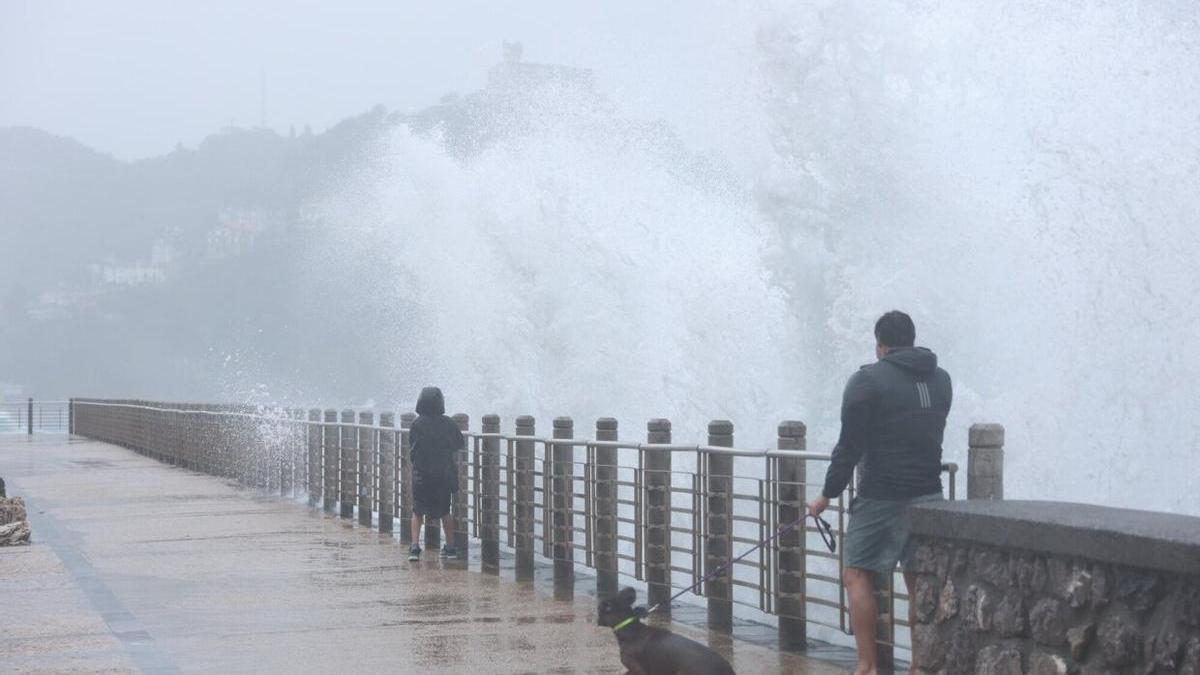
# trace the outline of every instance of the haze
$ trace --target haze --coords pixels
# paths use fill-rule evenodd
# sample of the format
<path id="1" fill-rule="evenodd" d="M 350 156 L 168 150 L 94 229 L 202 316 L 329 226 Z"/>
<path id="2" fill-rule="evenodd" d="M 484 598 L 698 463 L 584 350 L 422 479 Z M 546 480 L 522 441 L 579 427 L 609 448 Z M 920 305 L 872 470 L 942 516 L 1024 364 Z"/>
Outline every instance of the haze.
<path id="1" fill-rule="evenodd" d="M 1200 419 L 1195 416 L 1200 334 L 1200 116 L 1200 4 L 1193 2 L 929 2 L 921 0 L 813 0 L 745 3 L 292 3 L 5 3 L 0 10 L 0 396 L 100 396 L 407 410 L 424 384 L 442 385 L 451 408 L 481 414 L 617 418 L 624 431 L 667 416 L 679 441 L 699 441 L 710 419 L 734 420 L 739 444 L 771 444 L 779 419 L 804 420 L 813 450 L 832 447 L 845 377 L 873 357 L 872 322 L 893 307 L 913 313 L 919 342 L 934 349 L 956 381 L 945 458 L 963 463 L 967 425 L 995 421 L 1007 427 L 1006 494 L 1199 513 Z"/>
<path id="2" fill-rule="evenodd" d="M 523 42 L 527 60 L 592 68 L 603 87 L 633 115 L 668 118 L 695 143 L 733 149 L 739 111 L 730 108 L 731 92 L 747 86 L 736 67 L 753 43 L 749 32 L 731 40 L 727 32 L 729 14 L 738 14 L 737 3 L 690 4 L 627 1 L 584 3 L 537 0 L 526 2 L 286 2 L 282 1 L 177 3 L 123 0 L 103 3 L 0 1 L 0 126 L 31 126 L 69 137 L 125 160 L 164 154 L 180 143 L 189 148 L 221 128 L 266 126 L 281 133 L 309 124 L 316 132 L 380 103 L 393 110 L 416 110 L 453 91 L 469 91 L 481 87 L 489 67 L 499 60 L 503 40 Z M 684 109 L 671 103 L 683 98 L 695 104 Z M 730 131 L 715 133 L 717 124 Z"/>

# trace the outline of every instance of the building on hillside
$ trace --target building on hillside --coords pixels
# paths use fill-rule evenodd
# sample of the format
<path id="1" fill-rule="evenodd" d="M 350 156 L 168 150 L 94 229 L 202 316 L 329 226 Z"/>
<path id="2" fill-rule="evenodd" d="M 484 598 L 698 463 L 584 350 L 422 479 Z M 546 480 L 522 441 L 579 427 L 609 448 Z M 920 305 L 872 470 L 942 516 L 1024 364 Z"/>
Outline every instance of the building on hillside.
<path id="1" fill-rule="evenodd" d="M 523 91 L 554 84 L 569 84 L 590 91 L 594 89 L 594 73 L 588 69 L 551 64 L 531 63 L 522 61 L 523 47 L 520 42 L 511 43 L 503 42 L 504 57 L 502 62 L 492 67 L 488 74 L 488 89 Z"/>
<path id="2" fill-rule="evenodd" d="M 101 263 L 93 263 L 90 267 L 93 284 L 100 286 L 113 286 L 134 287 L 161 283 L 167 280 L 173 267 L 177 261 L 178 255 L 173 245 L 160 238 L 152 244 L 149 259 L 139 259 L 131 263 L 118 263 L 112 260 Z"/>
<path id="3" fill-rule="evenodd" d="M 250 250 L 261 233 L 270 228 L 271 220 L 261 209 L 245 208 L 223 208 L 217 213 L 218 226 L 208 233 L 206 245 L 207 256 L 212 259 L 221 259 L 239 256 Z"/>

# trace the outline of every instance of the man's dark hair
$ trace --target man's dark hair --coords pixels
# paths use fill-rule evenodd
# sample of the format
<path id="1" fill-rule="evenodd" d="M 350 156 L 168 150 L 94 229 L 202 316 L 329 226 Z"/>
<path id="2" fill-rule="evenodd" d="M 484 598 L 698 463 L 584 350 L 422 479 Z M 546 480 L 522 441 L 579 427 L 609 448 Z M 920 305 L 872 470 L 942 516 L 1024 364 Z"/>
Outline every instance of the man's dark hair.
<path id="1" fill-rule="evenodd" d="M 877 342 L 881 345 L 891 348 L 912 347 L 915 342 L 915 326 L 909 314 L 896 310 L 892 310 L 882 315 L 876 322 L 874 331 Z"/>

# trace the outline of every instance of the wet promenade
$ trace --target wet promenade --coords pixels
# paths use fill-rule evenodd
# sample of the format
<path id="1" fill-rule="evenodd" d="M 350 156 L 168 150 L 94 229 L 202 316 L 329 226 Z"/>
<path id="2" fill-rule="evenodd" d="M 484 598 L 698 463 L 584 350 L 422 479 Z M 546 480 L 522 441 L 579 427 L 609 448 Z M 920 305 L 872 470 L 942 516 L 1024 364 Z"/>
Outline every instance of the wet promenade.
<path id="1" fill-rule="evenodd" d="M 224 480 L 166 465 L 119 447 L 58 437 L 0 436 L 0 475 L 7 481 L 9 494 L 26 498 L 35 539 L 31 546 L 0 549 L 0 672 L 242 672 L 535 673 L 623 673 L 611 631 L 595 626 L 594 599 L 580 593 L 573 602 L 554 600 L 543 584 L 517 584 L 509 572 L 497 577 L 480 574 L 475 563 L 444 562 L 429 554 L 419 563 L 408 563 L 400 541 L 291 501 L 267 497 Z M 727 655 L 739 673 L 832 673 L 845 671 L 825 664 L 675 624 L 671 629 L 711 645 Z"/>

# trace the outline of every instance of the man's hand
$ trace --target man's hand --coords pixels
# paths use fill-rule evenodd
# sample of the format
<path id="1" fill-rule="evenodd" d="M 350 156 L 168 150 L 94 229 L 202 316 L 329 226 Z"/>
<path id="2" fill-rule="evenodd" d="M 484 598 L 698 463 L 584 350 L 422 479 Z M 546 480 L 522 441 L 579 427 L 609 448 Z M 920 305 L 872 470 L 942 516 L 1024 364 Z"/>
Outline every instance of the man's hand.
<path id="1" fill-rule="evenodd" d="M 808 503 L 808 510 L 811 515 L 818 516 L 829 506 L 829 499 L 823 495 L 822 495 L 812 500 Z"/>

